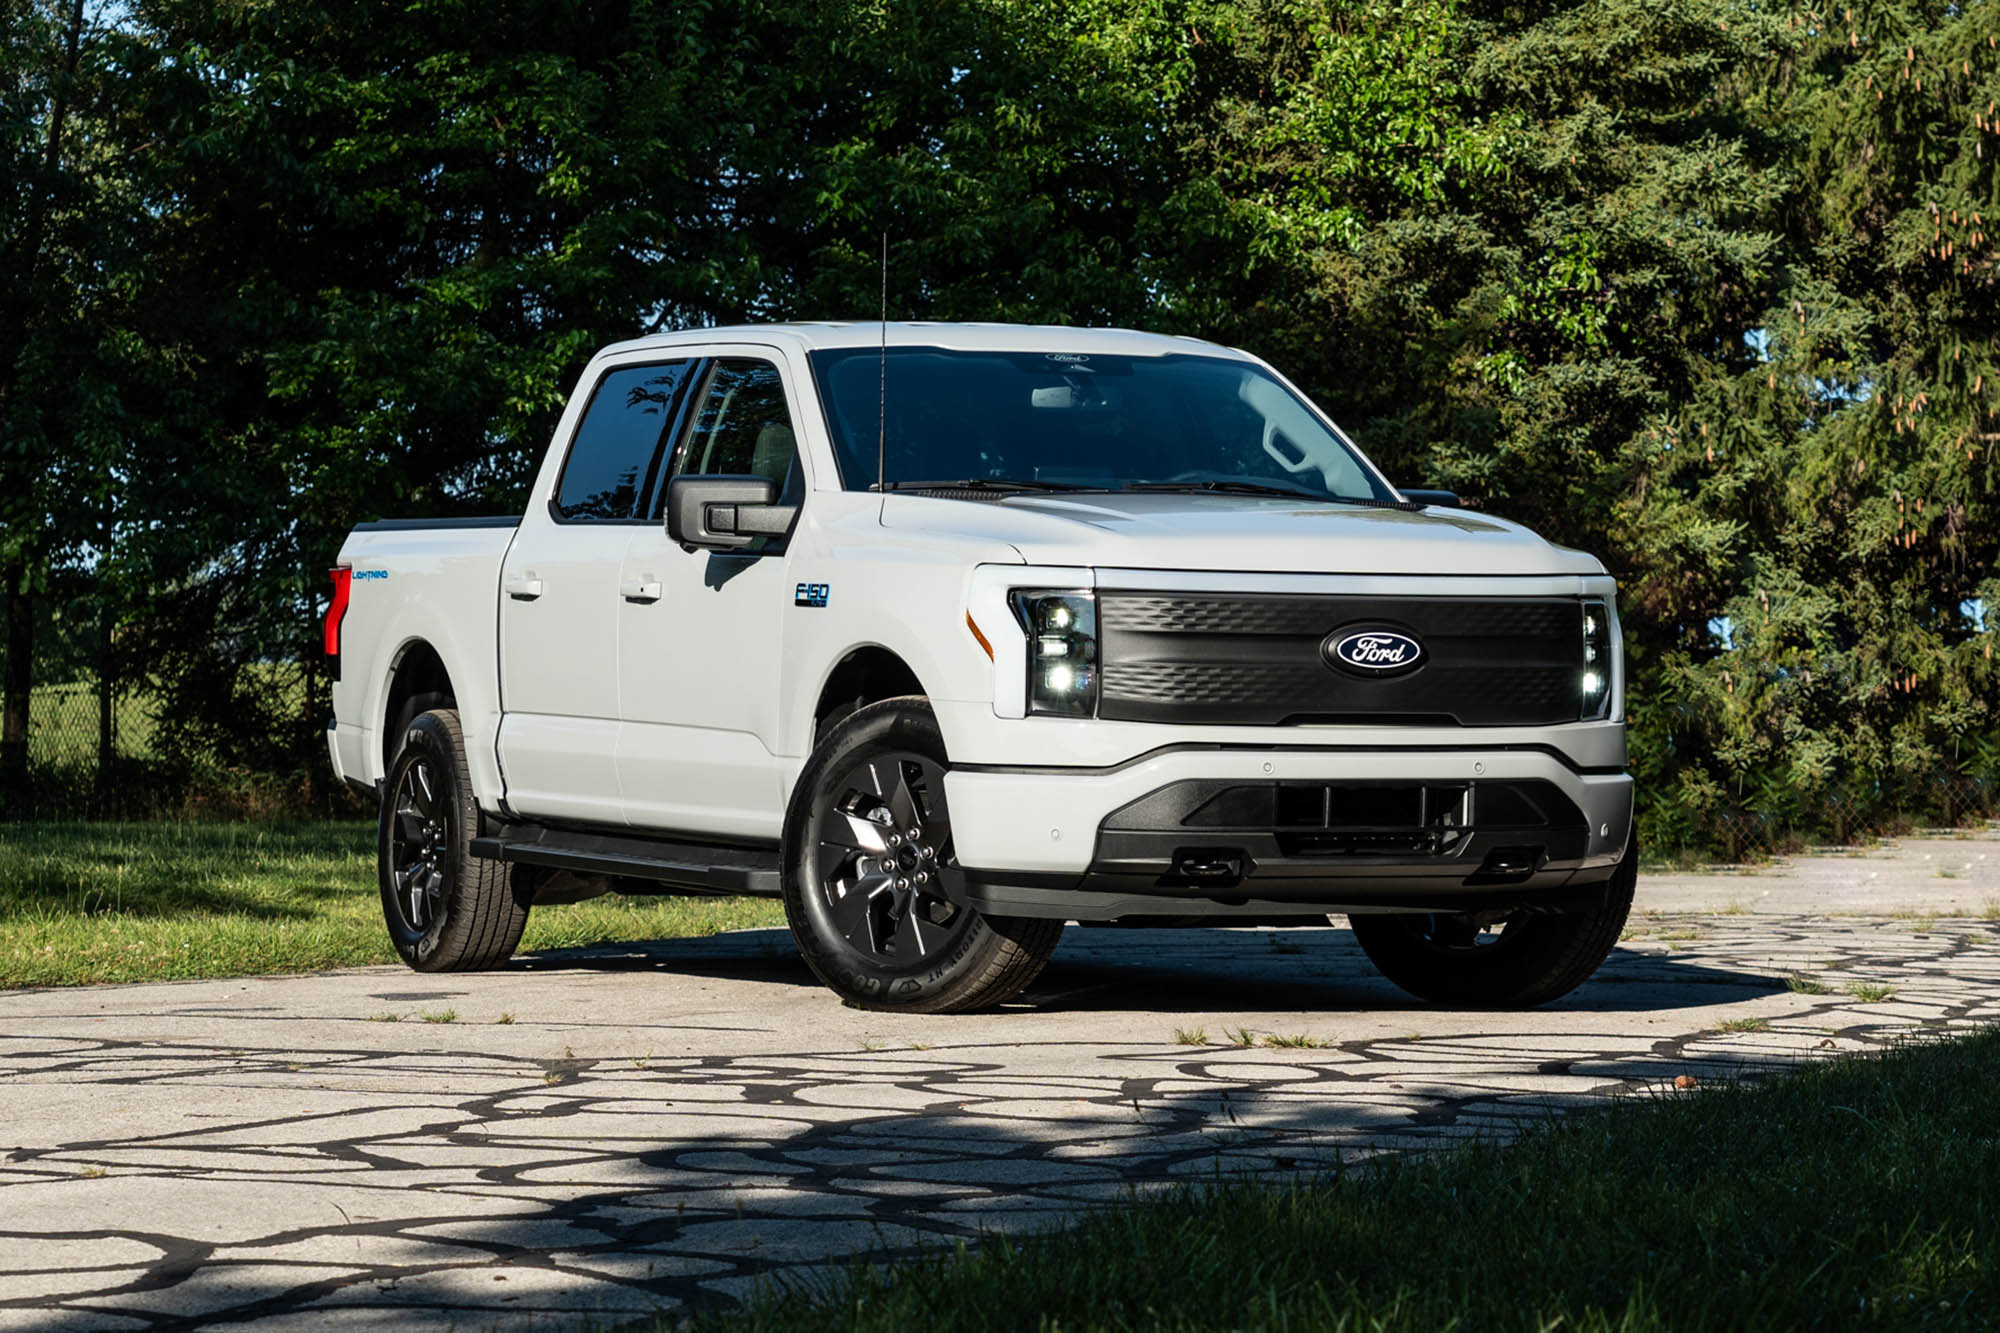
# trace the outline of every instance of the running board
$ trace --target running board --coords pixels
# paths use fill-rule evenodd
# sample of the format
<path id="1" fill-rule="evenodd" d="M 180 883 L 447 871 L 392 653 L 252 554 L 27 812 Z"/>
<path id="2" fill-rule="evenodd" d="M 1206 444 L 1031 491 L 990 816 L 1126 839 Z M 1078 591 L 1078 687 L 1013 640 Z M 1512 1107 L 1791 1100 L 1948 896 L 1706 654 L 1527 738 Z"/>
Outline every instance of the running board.
<path id="1" fill-rule="evenodd" d="M 601 835 L 533 825 L 514 825 L 494 835 L 472 838 L 468 850 L 473 857 L 603 875 L 651 881 L 678 889 L 717 894 L 743 894 L 773 897 L 780 895 L 779 853 L 775 850 L 710 846 L 642 837 Z"/>

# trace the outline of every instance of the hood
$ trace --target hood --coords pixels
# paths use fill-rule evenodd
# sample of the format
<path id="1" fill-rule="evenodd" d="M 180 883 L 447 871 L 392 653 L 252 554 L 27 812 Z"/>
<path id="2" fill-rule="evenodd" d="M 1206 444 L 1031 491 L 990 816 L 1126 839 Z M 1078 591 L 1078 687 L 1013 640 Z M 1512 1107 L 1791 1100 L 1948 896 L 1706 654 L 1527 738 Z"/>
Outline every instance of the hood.
<path id="1" fill-rule="evenodd" d="M 890 494 L 881 514 L 890 528 L 986 538 L 1009 543 L 1031 564 L 1209 571 L 1431 575 L 1597 575 L 1605 572 L 1595 557 L 1550 543 L 1518 524 L 1469 511 L 1433 508 L 1418 512 L 1221 494 L 1132 493 L 1097 495 L 1021 495 L 993 501 Z"/>

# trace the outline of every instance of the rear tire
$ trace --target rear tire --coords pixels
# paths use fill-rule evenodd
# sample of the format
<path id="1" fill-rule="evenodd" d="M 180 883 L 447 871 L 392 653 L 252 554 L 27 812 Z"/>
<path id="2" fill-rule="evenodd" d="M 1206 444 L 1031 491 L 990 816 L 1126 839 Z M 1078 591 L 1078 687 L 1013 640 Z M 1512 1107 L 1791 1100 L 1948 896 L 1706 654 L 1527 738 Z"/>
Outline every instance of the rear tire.
<path id="1" fill-rule="evenodd" d="M 1587 909 L 1555 915 L 1519 914 L 1485 929 L 1463 916 L 1439 914 L 1356 915 L 1349 919 L 1358 943 L 1385 977 L 1418 998 L 1438 1004 L 1474 1008 L 1529 1008 L 1569 993 L 1595 972 L 1617 942 L 1630 911 L 1636 885 L 1638 846 L 1635 832 L 1600 901 Z"/>
<path id="2" fill-rule="evenodd" d="M 469 855 L 469 843 L 480 826 L 456 710 L 438 709 L 421 713 L 410 722 L 400 750 L 385 779 L 378 821 L 378 876 L 386 924 L 396 950 L 408 967 L 425 972 L 478 970 L 496 967 L 513 955 L 528 916 L 527 899 L 513 892 L 506 864 Z"/>
<path id="3" fill-rule="evenodd" d="M 956 864 L 943 782 L 949 761 L 928 700 L 912 695 L 859 708 L 828 729 L 798 781 L 783 830 L 782 882 L 788 921 L 805 961 L 817 977 L 848 1002 L 858 1007 L 905 1012 L 960 1012 L 997 1005 L 1021 991 L 1039 973 L 1061 936 L 1063 921 L 985 916 L 961 902 L 962 872 Z"/>

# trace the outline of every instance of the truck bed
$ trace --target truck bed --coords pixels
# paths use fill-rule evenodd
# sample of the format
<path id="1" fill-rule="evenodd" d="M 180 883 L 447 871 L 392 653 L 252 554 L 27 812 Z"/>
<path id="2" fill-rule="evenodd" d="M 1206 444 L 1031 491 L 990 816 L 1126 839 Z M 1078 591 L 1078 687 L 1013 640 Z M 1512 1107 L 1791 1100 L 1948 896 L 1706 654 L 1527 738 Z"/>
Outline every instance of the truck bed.
<path id="1" fill-rule="evenodd" d="M 347 604 L 339 629 L 339 671 L 333 687 L 337 723 L 329 739 L 336 769 L 343 778 L 367 788 L 381 780 L 385 764 L 385 734 L 407 719 L 387 716 L 386 699 L 398 673 L 427 671 L 425 655 L 433 655 L 452 688 L 467 742 L 468 760 L 486 792 L 499 790 L 493 746 L 498 720 L 497 612 L 501 566 L 518 527 L 520 516 L 472 516 L 434 519 L 392 519 L 359 524 L 342 546 L 337 563 L 349 570 Z"/>

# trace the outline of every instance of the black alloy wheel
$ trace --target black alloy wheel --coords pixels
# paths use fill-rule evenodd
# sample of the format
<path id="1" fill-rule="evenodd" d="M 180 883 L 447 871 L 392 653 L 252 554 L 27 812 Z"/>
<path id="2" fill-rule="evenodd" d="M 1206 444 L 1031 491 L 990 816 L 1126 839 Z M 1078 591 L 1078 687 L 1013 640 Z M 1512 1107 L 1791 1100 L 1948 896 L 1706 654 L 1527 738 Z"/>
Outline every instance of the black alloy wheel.
<path id="1" fill-rule="evenodd" d="M 945 780 L 950 765 L 928 700 L 912 696 L 875 703 L 853 711 L 827 730 L 794 789 L 784 829 L 782 879 L 788 920 L 808 967 L 843 999 L 861 1007 L 918 1012 L 956 1012 L 1000 1004 L 1034 980 L 1061 935 L 1062 921 L 986 916 L 970 904 L 955 853 Z"/>
<path id="2" fill-rule="evenodd" d="M 433 759 L 421 752 L 404 769 L 391 795 L 388 871 L 394 889 L 385 894 L 385 904 L 395 916 L 391 926 L 402 934 L 422 937 L 442 914 L 449 895 L 454 867 L 448 853 L 454 833 L 452 815 L 441 794 L 445 778 L 433 774 Z"/>
<path id="3" fill-rule="evenodd" d="M 434 708 L 411 720 L 404 742 L 385 779 L 378 826 L 378 877 L 386 926 L 398 954 L 410 967 L 422 971 L 478 970 L 499 965 L 514 953 L 529 914 L 526 895 L 516 892 L 503 863 L 471 856 L 469 845 L 480 824 L 456 710 Z"/>
<path id="4" fill-rule="evenodd" d="M 827 811 L 816 821 L 819 891 L 831 924 L 852 949 L 884 966 L 911 965 L 946 950 L 971 926 L 974 913 L 953 904 L 946 888 L 962 889 L 963 877 L 951 855 L 949 814 L 945 802 L 942 766 L 913 752 L 893 751 L 855 763 L 835 781 Z"/>

